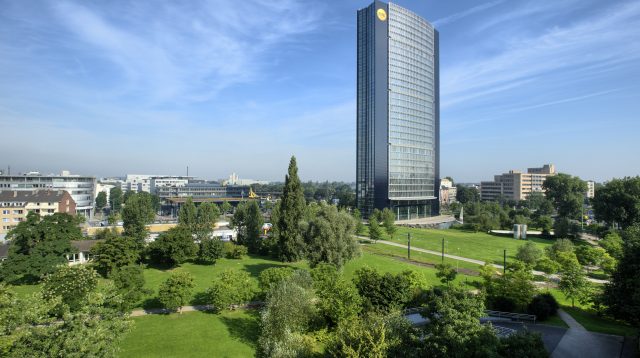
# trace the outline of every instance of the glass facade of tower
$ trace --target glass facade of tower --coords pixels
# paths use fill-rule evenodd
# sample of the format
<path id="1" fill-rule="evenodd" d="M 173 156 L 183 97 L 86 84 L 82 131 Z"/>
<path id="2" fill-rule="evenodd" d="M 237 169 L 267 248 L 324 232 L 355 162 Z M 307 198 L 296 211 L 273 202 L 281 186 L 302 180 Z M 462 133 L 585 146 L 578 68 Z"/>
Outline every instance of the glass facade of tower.
<path id="1" fill-rule="evenodd" d="M 438 34 L 430 24 L 417 15 L 399 6 L 377 1 L 358 12 L 357 153 L 357 183 L 356 191 L 358 207 L 366 217 L 375 208 L 390 207 L 399 219 L 426 217 L 438 213 L 439 149 L 439 111 Z"/>

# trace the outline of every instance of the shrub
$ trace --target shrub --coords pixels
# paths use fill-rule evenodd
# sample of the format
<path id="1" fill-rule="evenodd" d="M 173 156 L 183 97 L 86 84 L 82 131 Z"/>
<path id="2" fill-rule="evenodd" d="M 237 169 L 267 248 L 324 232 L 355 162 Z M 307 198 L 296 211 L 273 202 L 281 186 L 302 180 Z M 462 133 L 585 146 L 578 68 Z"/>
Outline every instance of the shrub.
<path id="1" fill-rule="evenodd" d="M 287 267 L 273 267 L 264 270 L 260 273 L 259 278 L 259 286 L 263 293 L 267 293 L 271 287 L 288 278 L 294 273 L 294 269 Z"/>
<path id="2" fill-rule="evenodd" d="M 551 316 L 555 315 L 557 311 L 559 306 L 555 298 L 549 293 L 544 293 L 538 295 L 534 297 L 532 301 L 528 306 L 528 312 L 531 314 L 536 315 L 538 320 L 543 321 Z"/>
<path id="3" fill-rule="evenodd" d="M 539 358 L 548 357 L 549 355 L 546 350 L 540 334 L 535 332 L 518 332 L 500 340 L 498 352 L 501 357 L 524 357 Z"/>
<path id="4" fill-rule="evenodd" d="M 215 263 L 217 259 L 221 258 L 224 253 L 224 246 L 222 241 L 218 238 L 210 239 L 207 238 L 202 240 L 199 247 L 198 257 L 199 261 L 207 263 Z"/>
<path id="5" fill-rule="evenodd" d="M 212 282 L 212 286 L 205 292 L 208 297 L 208 301 L 214 306 L 217 311 L 230 308 L 232 305 L 236 305 L 244 303 L 248 301 L 253 297 L 253 287 L 249 273 L 242 271 L 229 269 L 224 271 Z"/>
<path id="6" fill-rule="evenodd" d="M 248 251 L 246 246 L 234 244 L 230 242 L 225 242 L 224 245 L 224 249 L 225 257 L 229 259 L 240 259 L 244 256 L 247 255 Z"/>

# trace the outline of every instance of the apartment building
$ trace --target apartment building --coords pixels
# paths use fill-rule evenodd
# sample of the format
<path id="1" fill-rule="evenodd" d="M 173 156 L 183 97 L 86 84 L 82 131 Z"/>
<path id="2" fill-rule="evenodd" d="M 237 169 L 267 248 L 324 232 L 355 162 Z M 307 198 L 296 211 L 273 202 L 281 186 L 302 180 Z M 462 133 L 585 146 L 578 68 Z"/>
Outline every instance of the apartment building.
<path id="1" fill-rule="evenodd" d="M 96 177 L 74 175 L 66 171 L 62 171 L 60 175 L 43 175 L 38 172 L 30 172 L 23 175 L 0 175 L 0 191 L 20 191 L 31 192 L 35 190 L 51 190 L 55 191 L 59 190 L 68 192 L 75 202 L 77 214 L 90 218 L 93 214 L 96 192 Z"/>
<path id="2" fill-rule="evenodd" d="M 7 233 L 21 222 L 26 220 L 28 212 L 34 212 L 42 216 L 51 215 L 55 213 L 68 213 L 72 215 L 76 215 L 76 204 L 72 197 L 67 191 L 61 190 L 42 190 L 28 191 L 6 190 L 0 192 L 0 239 L 4 239 L 4 237 Z"/>
<path id="3" fill-rule="evenodd" d="M 546 164 L 539 168 L 528 168 L 526 173 L 518 170 L 511 170 L 507 173 L 494 176 L 494 181 L 482 181 L 480 187 L 481 200 L 495 200 L 500 197 L 517 201 L 526 199 L 531 192 L 543 192 L 542 184 L 548 176 L 557 174 L 554 164 Z"/>

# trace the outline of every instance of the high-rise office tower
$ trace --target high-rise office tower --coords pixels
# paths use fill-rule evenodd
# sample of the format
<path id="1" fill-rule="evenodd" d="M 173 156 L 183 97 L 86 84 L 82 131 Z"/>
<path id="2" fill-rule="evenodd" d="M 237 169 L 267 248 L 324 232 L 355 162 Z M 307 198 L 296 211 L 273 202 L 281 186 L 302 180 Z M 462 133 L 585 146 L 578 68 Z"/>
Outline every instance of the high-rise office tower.
<path id="1" fill-rule="evenodd" d="M 358 11 L 357 32 L 357 164 L 356 185 L 357 206 L 366 217 L 375 209 L 391 208 L 399 219 L 426 217 L 439 214 L 439 71 L 438 32 L 426 21 L 414 13 L 394 4 L 376 1 L 369 6 Z"/>

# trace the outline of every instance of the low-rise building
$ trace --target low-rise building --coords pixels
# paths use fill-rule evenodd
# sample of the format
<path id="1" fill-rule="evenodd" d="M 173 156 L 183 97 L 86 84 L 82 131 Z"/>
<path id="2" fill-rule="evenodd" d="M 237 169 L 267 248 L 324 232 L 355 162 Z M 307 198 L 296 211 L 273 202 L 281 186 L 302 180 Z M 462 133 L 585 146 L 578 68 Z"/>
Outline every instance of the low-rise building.
<path id="1" fill-rule="evenodd" d="M 76 213 L 91 219 L 94 210 L 96 193 L 96 177 L 73 175 L 66 171 L 62 171 L 61 175 L 43 175 L 38 172 L 32 172 L 22 175 L 0 175 L 0 191 L 22 191 L 31 192 L 35 190 L 49 189 L 54 191 L 59 190 L 67 191 L 74 200 L 76 207 Z"/>
<path id="2" fill-rule="evenodd" d="M 21 222 L 26 220 L 28 212 L 34 212 L 42 216 L 51 215 L 55 213 L 67 213 L 72 215 L 76 215 L 76 203 L 68 192 L 63 190 L 41 190 L 29 191 L 5 190 L 0 192 L 0 239 L 4 239 L 4 237 L 7 233 Z"/>
<path id="3" fill-rule="evenodd" d="M 511 170 L 507 173 L 494 176 L 494 181 L 483 181 L 480 185 L 480 192 L 481 200 L 495 200 L 500 197 L 517 201 L 525 200 L 531 192 L 543 192 L 542 185 L 548 176 L 557 174 L 554 164 L 547 164 L 539 168 L 528 168 L 526 173 L 516 170 Z"/>

